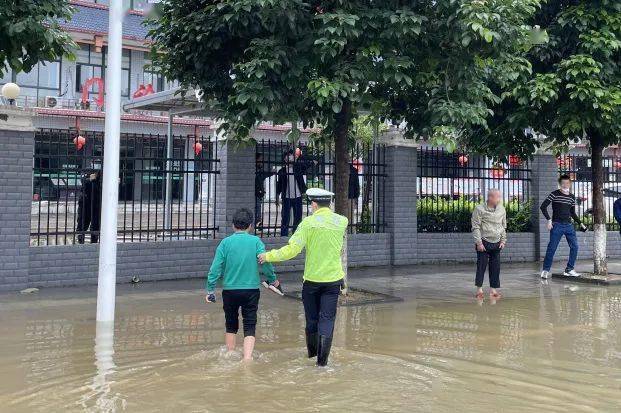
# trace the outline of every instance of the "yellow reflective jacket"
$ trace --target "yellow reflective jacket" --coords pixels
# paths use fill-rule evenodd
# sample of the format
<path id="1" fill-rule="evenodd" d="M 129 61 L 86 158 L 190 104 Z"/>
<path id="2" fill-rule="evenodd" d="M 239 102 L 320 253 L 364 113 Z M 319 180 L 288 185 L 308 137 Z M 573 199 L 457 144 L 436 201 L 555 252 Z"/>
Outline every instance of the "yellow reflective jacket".
<path id="1" fill-rule="evenodd" d="M 266 255 L 266 262 L 279 262 L 288 260 L 295 257 L 306 247 L 306 252 L 304 280 L 316 282 L 335 282 L 345 277 L 341 262 L 341 253 L 348 222 L 347 218 L 333 212 L 328 208 L 321 208 L 303 220 L 289 240 L 288 244 L 279 249 L 269 251 Z"/>

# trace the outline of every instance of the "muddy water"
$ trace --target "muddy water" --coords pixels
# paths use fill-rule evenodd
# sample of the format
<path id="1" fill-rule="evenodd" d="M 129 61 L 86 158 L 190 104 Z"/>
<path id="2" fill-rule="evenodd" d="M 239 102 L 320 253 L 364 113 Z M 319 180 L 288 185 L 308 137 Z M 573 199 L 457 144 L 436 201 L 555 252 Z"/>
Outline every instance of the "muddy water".
<path id="1" fill-rule="evenodd" d="M 260 315 L 256 359 L 252 364 L 242 364 L 238 353 L 226 354 L 222 349 L 223 316 L 219 305 L 206 307 L 198 289 L 182 289 L 173 284 L 162 290 L 135 290 L 119 295 L 115 328 L 95 327 L 93 291 L 75 291 L 34 297 L 4 296 L 0 300 L 0 404 L 2 412 L 60 412 L 81 411 L 104 412 L 270 412 L 462 412 L 491 411 L 514 412 L 618 412 L 621 408 L 621 289 L 581 288 L 576 291 L 561 288 L 534 286 L 518 297 L 509 296 L 493 305 L 487 301 L 481 306 L 467 297 L 448 301 L 406 297 L 404 302 L 341 309 L 337 323 L 335 346 L 329 368 L 319 369 L 304 357 L 303 316 L 300 303 L 263 293 Z"/>

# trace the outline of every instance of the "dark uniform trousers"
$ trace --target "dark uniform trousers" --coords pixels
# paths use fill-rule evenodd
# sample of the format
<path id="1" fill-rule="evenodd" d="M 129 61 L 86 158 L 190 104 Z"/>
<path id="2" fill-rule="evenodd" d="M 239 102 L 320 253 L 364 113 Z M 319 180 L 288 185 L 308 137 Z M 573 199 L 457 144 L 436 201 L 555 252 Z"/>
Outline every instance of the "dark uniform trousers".
<path id="1" fill-rule="evenodd" d="M 305 313 L 306 323 L 306 334 L 312 334 L 317 333 L 330 339 L 333 335 L 334 325 L 336 316 L 338 300 L 342 284 L 342 280 L 334 282 L 320 282 L 304 281 L 302 292 L 302 296 Z"/>

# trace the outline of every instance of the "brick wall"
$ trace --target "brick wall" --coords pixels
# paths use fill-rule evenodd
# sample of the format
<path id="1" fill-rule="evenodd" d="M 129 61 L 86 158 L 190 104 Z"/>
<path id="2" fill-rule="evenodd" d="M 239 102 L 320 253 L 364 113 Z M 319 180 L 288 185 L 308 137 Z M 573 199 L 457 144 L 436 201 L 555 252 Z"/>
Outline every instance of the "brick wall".
<path id="1" fill-rule="evenodd" d="M 2 108 L 0 112 L 0 291 L 17 290 L 26 287 L 28 274 L 28 255 L 30 228 L 30 208 L 32 193 L 32 162 L 34 146 L 34 133 L 30 125 L 30 115 Z"/>
<path id="2" fill-rule="evenodd" d="M 415 235 L 417 230 L 416 208 L 417 190 L 416 186 L 417 160 L 417 147 L 391 145 L 386 148 L 386 159 L 388 179 L 386 180 L 385 199 L 385 215 L 387 230 L 391 235 L 391 239 L 389 247 L 391 252 L 391 263 L 395 265 L 405 265 L 417 262 L 417 239 Z"/>
<path id="3" fill-rule="evenodd" d="M 149 281 L 204 277 L 211 263 L 218 241 L 214 240 L 189 240 L 183 241 L 135 243 L 118 244 L 117 271 L 118 281 L 124 283 L 130 282 L 133 276 L 137 276 L 143 281 Z M 29 253 L 29 270 L 28 285 L 34 287 L 52 287 L 72 285 L 96 284 L 98 267 L 98 244 L 84 245 L 56 246 L 44 247 L 31 247 Z"/>
<path id="4" fill-rule="evenodd" d="M 474 242 L 470 233 L 419 233 L 417 245 L 418 247 L 418 263 L 425 263 L 450 262 L 471 262 L 476 261 L 476 255 L 474 247 Z M 501 258 L 505 261 L 535 261 L 535 255 L 534 242 L 535 236 L 533 233 L 509 233 L 507 246 Z"/>
<path id="5" fill-rule="evenodd" d="M 152 281 L 188 278 L 205 278 L 211 263 L 219 240 L 191 240 L 187 241 L 153 242 L 118 244 L 117 277 L 119 282 L 128 284 L 135 275 L 143 281 Z M 30 247 L 25 256 L 27 269 L 23 276 L 23 282 L 16 288 L 7 288 L 7 290 L 28 287 L 55 287 L 77 285 L 97 285 L 98 244 L 85 245 L 54 246 L 46 247 Z M 388 237 L 385 233 L 378 236 L 370 234 L 351 235 L 349 242 L 349 258 L 351 267 L 378 265 L 389 264 Z M 277 266 L 277 272 L 303 271 L 304 263 L 304 253 L 295 259 Z M 264 238 L 267 249 L 276 248 L 285 244 L 286 240 L 278 238 Z"/>

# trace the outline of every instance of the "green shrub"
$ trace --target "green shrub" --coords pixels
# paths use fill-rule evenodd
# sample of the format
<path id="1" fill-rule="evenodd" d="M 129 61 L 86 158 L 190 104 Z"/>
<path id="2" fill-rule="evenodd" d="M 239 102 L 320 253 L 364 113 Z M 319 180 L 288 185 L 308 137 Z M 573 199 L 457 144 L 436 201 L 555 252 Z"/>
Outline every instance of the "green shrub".
<path id="1" fill-rule="evenodd" d="M 471 232 L 471 214 L 475 207 L 479 204 L 479 200 L 462 197 L 455 199 L 449 199 L 438 197 L 426 197 L 418 200 L 417 209 L 418 232 Z M 520 203 L 520 200 L 514 200 L 505 204 L 505 208 L 507 212 L 507 232 L 527 232 L 531 230 L 531 217 L 532 201 Z"/>

